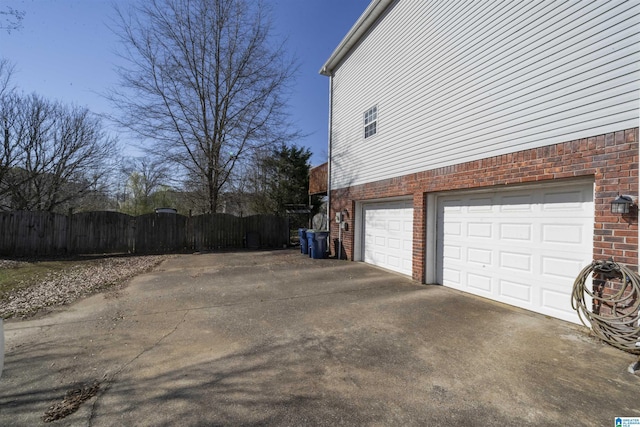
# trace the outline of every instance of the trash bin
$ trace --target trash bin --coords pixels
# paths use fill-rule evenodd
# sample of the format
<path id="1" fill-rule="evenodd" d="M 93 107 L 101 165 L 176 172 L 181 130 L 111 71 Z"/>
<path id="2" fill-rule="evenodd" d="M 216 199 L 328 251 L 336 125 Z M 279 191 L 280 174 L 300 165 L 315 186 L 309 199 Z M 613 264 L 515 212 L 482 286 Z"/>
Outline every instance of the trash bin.
<path id="1" fill-rule="evenodd" d="M 309 254 L 311 258 L 316 259 L 321 259 L 325 258 L 327 250 L 327 246 L 328 232 L 324 231 L 314 231 L 307 231 L 309 250 Z"/>
<path id="2" fill-rule="evenodd" d="M 313 257 L 313 250 L 315 243 L 315 238 L 316 234 L 315 230 L 311 229 L 307 229 L 309 230 L 306 230 L 306 237 L 308 248 L 308 253 L 309 257 Z"/>
<path id="3" fill-rule="evenodd" d="M 308 243 L 306 234 L 307 230 L 306 228 L 299 228 L 298 231 L 300 246 L 301 253 L 307 255 L 308 253 Z"/>
<path id="4" fill-rule="evenodd" d="M 317 254 L 317 259 L 323 259 L 327 257 L 328 251 L 328 243 L 329 231 L 321 231 L 316 233 L 316 237 L 315 248 L 317 248 L 315 254 Z"/>

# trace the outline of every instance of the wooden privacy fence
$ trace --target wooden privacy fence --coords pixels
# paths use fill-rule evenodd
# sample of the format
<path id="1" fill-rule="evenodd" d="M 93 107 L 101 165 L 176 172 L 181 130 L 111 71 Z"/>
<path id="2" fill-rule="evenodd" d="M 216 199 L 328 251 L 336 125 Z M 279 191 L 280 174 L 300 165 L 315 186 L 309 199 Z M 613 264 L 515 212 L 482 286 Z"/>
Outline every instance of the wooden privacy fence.
<path id="1" fill-rule="evenodd" d="M 0 255 L 11 256 L 47 256 L 65 254 L 140 253 L 166 253 L 186 251 L 250 248 L 281 248 L 289 243 L 288 219 L 271 215 L 257 215 L 241 218 L 226 214 L 208 214 L 190 217 L 168 213 L 147 214 L 135 217 L 117 212 L 85 212 L 67 215 L 43 212 L 20 212 L 0 212 Z"/>

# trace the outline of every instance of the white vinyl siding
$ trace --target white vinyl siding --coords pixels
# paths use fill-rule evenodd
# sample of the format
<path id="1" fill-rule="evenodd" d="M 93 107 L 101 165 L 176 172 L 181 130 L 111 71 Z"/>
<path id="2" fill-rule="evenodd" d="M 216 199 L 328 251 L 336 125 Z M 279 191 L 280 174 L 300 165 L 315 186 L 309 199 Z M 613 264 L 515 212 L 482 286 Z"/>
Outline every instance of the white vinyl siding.
<path id="1" fill-rule="evenodd" d="M 536 2 L 488 2 L 399 0 L 334 72 L 332 122 L 332 188 L 339 188 L 596 135 L 638 126 L 640 73 L 640 3 L 618 0 L 607 2 L 548 1 Z M 385 104 L 385 132 L 365 141 L 362 137 L 362 122 L 356 116 L 377 103 Z"/>

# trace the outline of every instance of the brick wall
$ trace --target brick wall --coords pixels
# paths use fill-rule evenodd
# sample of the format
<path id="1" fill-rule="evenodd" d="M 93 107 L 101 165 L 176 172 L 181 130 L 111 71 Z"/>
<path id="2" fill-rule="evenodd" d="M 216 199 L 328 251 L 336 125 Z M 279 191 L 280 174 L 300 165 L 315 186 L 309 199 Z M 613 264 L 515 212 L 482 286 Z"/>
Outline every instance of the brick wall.
<path id="1" fill-rule="evenodd" d="M 353 260 L 354 216 L 356 201 L 362 201 L 401 196 L 412 196 L 414 204 L 413 265 L 413 279 L 423 282 L 425 275 L 425 241 L 426 221 L 425 217 L 427 194 L 432 192 L 500 186 L 593 176 L 595 183 L 594 207 L 595 211 L 593 254 L 594 259 L 608 259 L 612 256 L 616 262 L 637 270 L 638 262 L 638 220 L 637 211 L 627 216 L 614 215 L 610 213 L 610 202 L 619 194 L 638 195 L 638 127 L 617 132 L 479 160 L 332 191 L 330 213 L 332 219 L 337 211 L 347 210 L 348 231 L 343 232 L 343 246 L 348 258 Z M 332 223 L 331 237 L 335 240 L 338 236 L 337 227 Z"/>

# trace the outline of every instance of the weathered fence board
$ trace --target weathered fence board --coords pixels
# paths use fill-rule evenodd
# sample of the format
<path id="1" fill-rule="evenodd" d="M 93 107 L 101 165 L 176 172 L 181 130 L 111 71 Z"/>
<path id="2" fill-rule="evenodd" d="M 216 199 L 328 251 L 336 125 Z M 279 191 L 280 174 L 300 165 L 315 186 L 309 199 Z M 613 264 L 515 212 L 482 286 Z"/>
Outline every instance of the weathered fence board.
<path id="1" fill-rule="evenodd" d="M 131 247 L 132 221 L 136 221 L 131 216 L 122 213 L 105 211 L 97 212 L 84 212 L 71 215 L 71 226 L 69 232 L 70 235 L 68 239 L 69 245 L 67 249 L 69 253 L 80 253 L 84 254 L 126 252 L 130 251 Z"/>
<path id="2" fill-rule="evenodd" d="M 239 248 L 243 247 L 244 235 L 244 218 L 240 218 L 227 214 L 206 214 L 190 218 L 193 230 L 193 248 L 197 250 L 209 250 L 233 248 Z"/>
<path id="3" fill-rule="evenodd" d="M 289 240 L 288 219 L 270 215 L 258 215 L 240 218 L 226 214 L 209 214 L 192 217 L 166 213 L 148 214 L 136 217 L 116 212 L 84 212 L 71 215 L 64 215 L 41 212 L 0 212 L 0 254 L 11 256 L 41 256 L 67 254 L 128 253 L 166 253 L 190 250 L 210 250 L 248 248 L 280 248 L 287 245 Z"/>
<path id="4" fill-rule="evenodd" d="M 287 245 L 289 241 L 289 227 L 287 219 L 271 215 L 252 215 L 254 216 L 244 217 L 246 230 L 245 231 L 247 238 L 247 246 L 251 248 L 262 247 L 280 248 Z M 252 242 L 253 238 L 257 238 L 258 242 Z"/>
<path id="5" fill-rule="evenodd" d="M 186 228 L 186 217 L 177 214 L 161 213 L 155 214 L 151 213 L 136 217 L 135 226 L 135 247 L 131 252 L 146 253 L 162 253 L 182 251 L 187 249 Z"/>
<path id="6" fill-rule="evenodd" d="M 59 214 L 44 212 L 37 212 L 20 211 L 16 212 L 0 212 L 0 243 L 3 253 L 12 254 L 19 256 L 47 256 L 66 251 L 67 227 L 67 217 Z"/>

